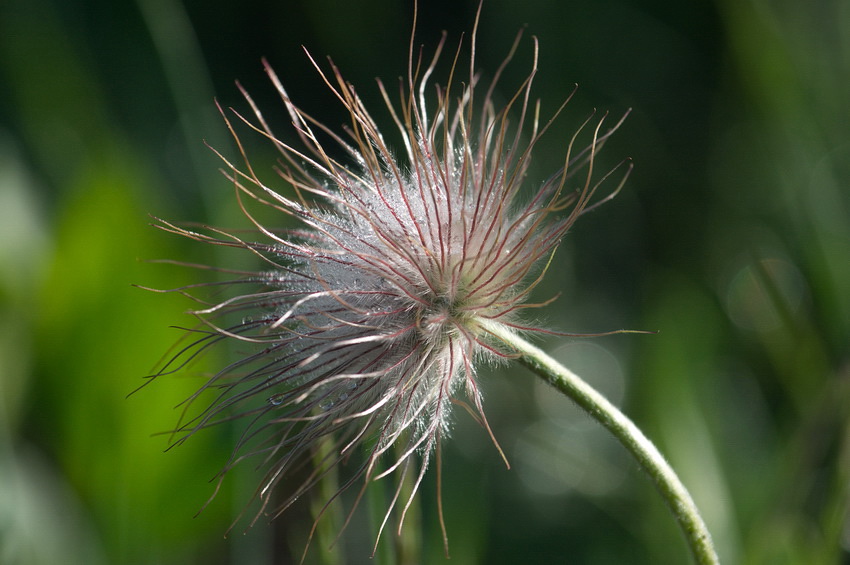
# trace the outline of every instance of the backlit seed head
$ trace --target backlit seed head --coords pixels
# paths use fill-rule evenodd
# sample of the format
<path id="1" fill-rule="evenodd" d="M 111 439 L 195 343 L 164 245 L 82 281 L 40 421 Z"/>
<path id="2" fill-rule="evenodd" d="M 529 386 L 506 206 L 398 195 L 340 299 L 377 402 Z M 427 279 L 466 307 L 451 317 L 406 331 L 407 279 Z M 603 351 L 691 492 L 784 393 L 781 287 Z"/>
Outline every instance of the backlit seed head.
<path id="1" fill-rule="evenodd" d="M 581 127 L 589 142 L 566 141 L 564 165 L 537 188 L 524 186 L 533 148 L 549 125 L 538 121 L 539 107 L 531 98 L 532 80 L 536 72 L 537 42 L 533 41 L 531 72 L 503 107 L 495 106 L 494 93 L 499 77 L 520 43 L 519 36 L 489 85 L 482 86 L 474 66 L 475 29 L 468 67 L 453 60 L 448 80 L 440 86 L 431 80 L 445 42 L 444 36 L 430 62 L 422 60 L 411 39 L 409 70 L 397 103 L 381 82 L 378 87 L 387 105 L 380 122 L 394 124 L 402 146 L 390 148 L 371 113 L 332 63 L 328 73 L 313 61 L 321 77 L 351 115 L 348 127 L 338 134 L 296 107 L 268 63 L 264 66 L 289 115 L 299 142 L 277 135 L 244 89 L 253 117 L 222 111 L 244 160 L 240 166 L 223 157 L 240 206 L 257 230 L 250 238 L 212 228 L 192 230 L 161 221 L 159 227 L 204 242 L 248 250 L 265 262 L 264 272 L 223 271 L 233 275 L 230 281 L 210 283 L 216 298 L 195 296 L 193 289 L 178 289 L 202 302 L 195 342 L 170 361 L 159 374 L 172 372 L 214 344 L 239 341 L 245 354 L 211 377 L 189 401 L 190 410 L 178 429 L 183 440 L 203 428 L 237 418 L 245 428 L 228 468 L 248 455 L 264 461 L 267 472 L 258 493 L 262 511 L 281 512 L 338 464 L 349 471 L 341 488 L 395 474 L 414 476 L 414 493 L 450 425 L 452 403 L 461 399 L 489 433 L 475 368 L 481 360 L 508 358 L 511 351 L 484 329 L 482 320 L 524 332 L 522 309 L 538 306 L 527 301 L 530 291 L 538 284 L 557 245 L 579 215 L 614 195 L 589 203 L 606 175 L 594 178 L 594 158 L 607 137 L 617 128 L 589 120 Z M 279 189 L 265 183 L 249 161 L 235 126 L 253 128 L 279 151 Z M 250 200 L 279 211 L 282 224 L 299 226 L 283 230 L 266 226 L 249 211 Z M 307 463 L 310 469 L 299 484 L 289 484 L 291 473 Z M 348 156 L 340 160 L 325 147 L 330 142 Z M 285 482 L 283 497 L 272 499 L 272 491 Z"/>

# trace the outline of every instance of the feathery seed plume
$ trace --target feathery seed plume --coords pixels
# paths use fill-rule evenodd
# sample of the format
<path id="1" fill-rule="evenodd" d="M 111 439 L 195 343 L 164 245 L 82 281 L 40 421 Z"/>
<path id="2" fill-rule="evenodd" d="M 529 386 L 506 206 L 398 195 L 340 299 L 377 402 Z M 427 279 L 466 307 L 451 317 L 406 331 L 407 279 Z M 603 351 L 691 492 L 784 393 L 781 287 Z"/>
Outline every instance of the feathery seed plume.
<path id="1" fill-rule="evenodd" d="M 490 434 L 475 368 L 483 361 L 510 358 L 512 350 L 486 330 L 494 324 L 516 331 L 535 331 L 523 323 L 522 310 L 542 305 L 527 302 L 560 240 L 580 215 L 614 195 L 590 202 L 597 188 L 611 173 L 595 178 L 594 163 L 597 152 L 619 123 L 605 130 L 602 120 L 582 125 L 591 141 L 579 148 L 576 134 L 566 145 L 565 165 L 533 191 L 524 186 L 533 150 L 552 121 L 538 122 L 539 106 L 530 96 L 537 65 L 537 43 L 534 39 L 531 73 L 502 107 L 494 101 L 498 80 L 520 43 L 521 32 L 488 86 L 482 86 L 475 65 L 476 17 L 468 66 L 459 64 L 461 48 L 455 54 L 446 84 L 433 84 L 431 80 L 445 44 L 445 33 L 429 63 L 410 44 L 408 76 L 400 83 L 401 99 L 396 104 L 382 82 L 378 85 L 403 146 L 390 147 L 372 114 L 332 62 L 327 73 L 311 58 L 322 79 L 350 114 L 350 123 L 340 135 L 297 107 L 270 66 L 263 65 L 289 114 L 299 145 L 276 134 L 246 91 L 242 90 L 254 117 L 222 111 L 245 162 L 239 166 L 222 157 L 243 211 L 256 228 L 255 239 L 217 229 L 190 229 L 160 220 L 160 228 L 203 242 L 244 249 L 260 257 L 267 267 L 259 272 L 230 271 L 232 280 L 207 284 L 232 294 L 216 298 L 193 312 L 203 323 L 191 332 L 197 339 L 169 362 L 158 375 L 179 370 L 196 355 L 221 342 L 240 342 L 251 351 L 213 375 L 187 403 L 203 405 L 198 413 L 185 416 L 178 427 L 179 442 L 208 426 L 235 419 L 244 422 L 244 432 L 226 469 L 247 456 L 264 458 L 266 473 L 258 493 L 262 512 L 282 512 L 338 464 L 350 469 L 340 490 L 394 474 L 414 476 L 414 494 L 436 450 L 449 431 L 453 403 L 465 406 Z M 279 153 L 278 176 L 292 188 L 276 189 L 259 179 L 234 128 L 241 122 L 268 139 Z M 249 211 L 250 200 L 274 209 L 297 228 L 282 230 L 266 226 Z M 298 468 L 305 479 L 276 501 L 271 493 Z M 320 139 L 331 140 L 348 155 L 344 161 L 333 156 Z M 332 446 L 316 458 L 319 442 Z M 189 295 L 194 289 L 175 289 Z"/>

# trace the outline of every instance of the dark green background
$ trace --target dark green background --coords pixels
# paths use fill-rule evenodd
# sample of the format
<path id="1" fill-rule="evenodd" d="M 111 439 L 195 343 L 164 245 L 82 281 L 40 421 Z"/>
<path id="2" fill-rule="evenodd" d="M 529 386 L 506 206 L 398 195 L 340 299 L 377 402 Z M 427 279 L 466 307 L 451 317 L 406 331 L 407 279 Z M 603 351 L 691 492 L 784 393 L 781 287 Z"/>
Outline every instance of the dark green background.
<path id="1" fill-rule="evenodd" d="M 581 219 L 561 247 L 540 298 L 562 293 L 538 321 L 560 331 L 595 332 L 621 328 L 657 330 L 659 334 L 547 340 L 548 349 L 617 401 L 667 454 L 703 511 L 725 564 L 829 564 L 850 562 L 847 511 L 850 439 L 850 4 L 842 0 L 591 1 L 487 0 L 481 23 L 477 61 L 485 76 L 495 71 L 519 28 L 527 24 L 525 38 L 500 95 L 508 96 L 529 70 L 532 34 L 540 40 L 540 69 L 535 89 L 548 116 L 578 82 L 580 91 L 538 147 L 528 182 L 539 182 L 557 168 L 570 136 L 591 110 L 633 113 L 604 151 L 608 165 L 630 156 L 636 169 L 618 199 Z M 228 539 L 223 534 L 259 481 L 250 463 L 228 476 L 222 492 L 198 518 L 192 517 L 214 490 L 210 480 L 227 457 L 235 432 L 221 428 L 164 454 L 168 437 L 151 435 L 175 424 L 177 403 L 199 384 L 193 375 L 164 379 L 128 398 L 178 336 L 187 301 L 132 288 L 131 283 L 164 288 L 200 280 L 205 273 L 143 261 L 162 258 L 209 263 L 236 260 L 150 228 L 148 215 L 228 226 L 239 224 L 232 191 L 203 139 L 232 157 L 236 153 L 212 102 L 246 109 L 233 82 L 240 79 L 277 124 L 287 119 L 259 63 L 266 56 L 298 104 L 334 128 L 346 119 L 299 47 L 304 44 L 320 61 L 329 54 L 387 127 L 374 76 L 391 85 L 404 71 L 413 10 L 409 3 L 384 1 L 4 0 L 0 6 L 0 563 L 297 563 L 310 519 L 306 507 L 243 534 L 244 519 Z M 487 415 L 513 467 L 507 470 L 484 432 L 459 410 L 453 439 L 444 448 L 444 497 L 453 563 L 685 563 L 688 552 L 667 509 L 631 459 L 589 419 L 516 366 L 481 371 Z M 472 25 L 475 2 L 422 2 L 419 41 L 432 48 L 445 28 L 452 47 Z M 373 536 L 360 513 L 333 557 L 314 550 L 307 561 L 367 563 Z M 442 563 L 433 477 L 422 488 L 422 563 Z M 225 351 L 195 368 L 201 371 L 224 364 Z M 374 563 L 382 563 L 395 541 L 391 532 Z M 251 149 L 261 163 L 269 149 L 254 138 Z"/>

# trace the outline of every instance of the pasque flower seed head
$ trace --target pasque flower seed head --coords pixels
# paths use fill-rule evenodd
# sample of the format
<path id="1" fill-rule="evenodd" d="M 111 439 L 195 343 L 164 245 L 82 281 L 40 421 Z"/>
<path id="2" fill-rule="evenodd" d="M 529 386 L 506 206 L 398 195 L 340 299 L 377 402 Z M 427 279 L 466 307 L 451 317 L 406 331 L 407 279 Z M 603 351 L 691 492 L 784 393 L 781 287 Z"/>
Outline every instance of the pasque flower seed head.
<path id="1" fill-rule="evenodd" d="M 596 181 L 593 166 L 599 148 L 619 124 L 605 130 L 602 120 L 585 123 L 589 144 L 579 149 L 578 133 L 567 143 L 563 167 L 535 189 L 525 186 L 532 151 L 551 122 L 539 123 L 539 105 L 530 98 L 537 63 L 537 42 L 533 41 L 531 73 L 502 107 L 495 104 L 497 82 L 520 42 L 520 34 L 505 61 L 485 88 L 475 67 L 475 29 L 468 66 L 459 64 L 459 47 L 444 85 L 431 82 L 445 43 L 445 34 L 430 61 L 423 61 L 411 38 L 408 76 L 401 82 L 399 102 L 378 82 L 388 112 L 382 122 L 394 124 L 401 146 L 392 148 L 356 92 L 332 63 L 327 73 L 311 58 L 326 84 L 351 116 L 343 134 L 326 127 L 296 106 L 268 64 L 264 66 L 290 116 L 298 144 L 276 134 L 249 95 L 243 90 L 254 117 L 222 111 L 245 162 L 239 166 L 222 157 L 243 211 L 257 229 L 252 238 L 215 229 L 189 229 L 162 221 L 161 228 L 204 242 L 244 249 L 259 256 L 267 267 L 261 273 L 225 270 L 236 278 L 209 284 L 232 294 L 217 297 L 195 312 L 202 322 L 193 332 L 198 339 L 168 363 L 160 374 L 171 372 L 214 344 L 237 341 L 248 352 L 210 378 L 189 402 L 203 404 L 198 413 L 186 416 L 178 428 L 183 440 L 202 428 L 237 419 L 245 425 L 230 465 L 249 455 L 264 459 L 267 471 L 258 495 L 262 511 L 283 510 L 338 464 L 351 469 L 342 489 L 362 478 L 364 484 L 394 473 L 414 473 L 414 493 L 450 424 L 453 403 L 466 405 L 489 433 L 476 371 L 479 362 L 510 357 L 512 351 L 485 329 L 495 323 L 518 332 L 533 330 L 523 324 L 522 309 L 538 306 L 527 301 L 558 244 L 578 216 L 602 201 L 589 204 L 604 175 Z M 280 190 L 265 183 L 252 166 L 235 128 L 242 123 L 268 139 L 279 153 Z M 249 209 L 250 200 L 278 211 L 282 223 L 299 227 L 281 230 L 264 225 Z M 273 490 L 306 463 L 311 467 L 281 499 L 272 499 Z M 317 457 L 321 442 L 330 447 Z"/>

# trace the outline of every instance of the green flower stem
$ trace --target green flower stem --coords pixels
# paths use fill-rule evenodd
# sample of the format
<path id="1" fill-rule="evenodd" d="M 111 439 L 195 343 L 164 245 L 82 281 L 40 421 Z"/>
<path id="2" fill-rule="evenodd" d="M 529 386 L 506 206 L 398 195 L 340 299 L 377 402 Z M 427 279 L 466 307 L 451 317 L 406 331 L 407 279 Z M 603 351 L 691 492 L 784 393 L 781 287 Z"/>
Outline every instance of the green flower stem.
<path id="1" fill-rule="evenodd" d="M 539 348 L 528 342 L 504 326 L 487 320 L 479 320 L 481 327 L 502 341 L 519 354 L 519 361 L 571 399 L 606 428 L 629 450 L 652 479 L 681 526 L 696 561 L 700 565 L 718 565 L 719 560 L 713 546 L 711 536 L 691 496 L 669 464 L 655 446 L 630 419 L 598 392 L 581 379 Z"/>

